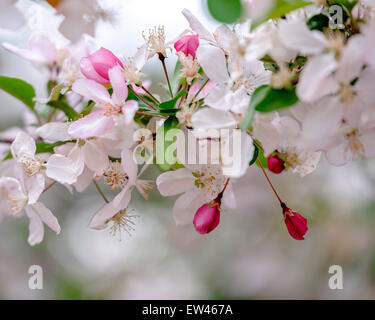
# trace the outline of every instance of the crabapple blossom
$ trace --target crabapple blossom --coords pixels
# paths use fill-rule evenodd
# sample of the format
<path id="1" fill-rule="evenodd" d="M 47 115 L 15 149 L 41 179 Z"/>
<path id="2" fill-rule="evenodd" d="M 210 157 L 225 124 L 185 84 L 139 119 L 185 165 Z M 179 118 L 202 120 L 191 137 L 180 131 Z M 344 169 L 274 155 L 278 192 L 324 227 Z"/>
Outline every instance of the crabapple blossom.
<path id="1" fill-rule="evenodd" d="M 114 66 L 108 73 L 113 90 L 112 97 L 104 86 L 92 80 L 86 79 L 78 79 L 73 85 L 73 90 L 77 93 L 90 100 L 93 100 L 98 106 L 99 109 L 82 118 L 72 123 L 67 132 L 73 137 L 83 139 L 96 136 L 100 136 L 108 132 L 115 124 L 115 119 L 113 118 L 123 115 L 124 117 L 124 124 L 129 125 L 133 120 L 134 115 L 138 108 L 138 102 L 133 100 L 125 101 L 128 96 L 128 90 L 124 76 L 121 70 L 120 66 Z"/>
<path id="2" fill-rule="evenodd" d="M 211 202 L 200 207 L 197 211 L 194 217 L 193 223 L 195 228 L 198 233 L 202 234 L 206 234 L 212 232 L 218 225 L 220 221 L 220 199 L 217 198 Z"/>
<path id="3" fill-rule="evenodd" d="M 269 156 L 267 159 L 267 166 L 270 171 L 276 174 L 278 174 L 282 172 L 285 168 L 285 162 L 276 155 L 272 156 Z"/>
<path id="4" fill-rule="evenodd" d="M 175 48 L 177 52 L 182 52 L 187 56 L 191 55 L 194 60 L 196 56 L 196 53 L 197 49 L 199 46 L 199 35 L 185 35 L 175 42 L 174 47 Z"/>
<path id="5" fill-rule="evenodd" d="M 242 190 L 239 181 L 261 188 L 245 174 L 249 171 L 261 170 L 282 208 L 284 221 L 290 235 L 297 240 L 303 240 L 308 229 L 306 218 L 286 206 L 267 172 L 298 174 L 301 180 L 319 168 L 320 159 L 324 157 L 335 167 L 351 161 L 375 157 L 375 91 L 373 85 L 375 78 L 375 17 L 373 1 L 361 0 L 355 4 L 340 0 L 346 19 L 336 30 L 332 25 L 328 6 L 336 1 L 301 2 L 302 7 L 294 10 L 292 5 L 279 10 L 279 1 L 253 1 L 243 4 L 242 16 L 232 25 L 221 25 L 211 32 L 186 8 L 182 12 L 189 26 L 172 41 L 167 41 L 164 26 L 150 28 L 148 35 L 142 34 L 145 40 L 132 57 L 120 58 L 104 47 L 93 52 L 92 48 L 98 48 L 95 39 L 84 36 L 77 42 L 64 44 L 46 30 L 32 31 L 26 48 L 20 48 L 8 43 L 2 44 L 7 50 L 33 63 L 39 69 L 48 71 L 45 78 L 47 93 L 41 93 L 30 84 L 15 78 L 1 76 L 1 89 L 23 102 L 28 108 L 23 114 L 23 125 L 0 132 L 0 153 L 3 158 L 0 167 L 0 221 L 26 213 L 29 220 L 29 244 L 34 245 L 43 240 L 45 224 L 58 234 L 60 227 L 55 217 L 40 201 L 41 194 L 52 191 L 55 184 L 63 185 L 73 194 L 80 193 L 93 184 L 103 201 L 89 222 L 90 229 L 100 230 L 109 227 L 112 234 L 135 231 L 135 223 L 131 199 L 135 189 L 147 200 L 154 200 L 148 194 L 156 183 L 158 195 L 165 197 L 178 196 L 171 210 L 176 226 L 188 225 L 202 235 L 213 231 L 226 214 L 237 206 L 236 196 Z M 153 83 L 150 76 L 144 73 L 148 62 L 155 55 L 159 57 L 163 84 Z M 168 74 L 169 64 L 177 60 L 173 76 Z M 154 168 L 147 179 L 142 178 L 145 171 L 150 165 Z M 158 161 L 171 155 L 175 161 Z M 246 197 L 251 202 L 257 194 Z M 59 26 L 61 22 L 56 20 L 52 25 Z"/>
<path id="6" fill-rule="evenodd" d="M 82 73 L 86 78 L 102 84 L 110 83 L 109 70 L 118 65 L 123 67 L 122 62 L 109 50 L 102 47 L 90 55 L 81 59 L 80 64 L 80 68 Z"/>

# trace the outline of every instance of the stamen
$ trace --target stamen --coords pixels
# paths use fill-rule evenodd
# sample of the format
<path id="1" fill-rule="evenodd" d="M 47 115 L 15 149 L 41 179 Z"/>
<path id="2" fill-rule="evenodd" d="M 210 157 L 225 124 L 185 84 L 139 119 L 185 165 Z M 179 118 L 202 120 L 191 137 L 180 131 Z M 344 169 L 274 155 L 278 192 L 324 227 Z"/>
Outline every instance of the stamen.
<path id="1" fill-rule="evenodd" d="M 119 235 L 119 241 L 123 240 L 122 239 L 122 231 L 124 231 L 130 236 L 131 236 L 131 232 L 135 231 L 135 225 L 134 219 L 140 217 L 137 215 L 130 215 L 127 213 L 127 209 L 123 209 L 125 210 L 121 210 L 107 222 L 112 221 L 113 223 L 109 231 L 111 235 L 115 237 L 118 233 Z"/>
<path id="2" fill-rule="evenodd" d="M 32 176 L 40 171 L 44 163 L 44 160 L 39 157 L 37 157 L 34 159 L 31 158 L 26 156 L 23 156 L 20 160 L 21 163 L 23 167 L 23 169 L 29 177 Z"/>
<path id="3" fill-rule="evenodd" d="M 103 176 L 105 177 L 104 182 L 104 184 L 108 185 L 112 188 L 110 189 L 113 190 L 117 188 L 123 188 L 127 185 L 128 181 L 128 177 L 121 165 L 118 161 L 114 161 L 116 162 L 111 162 L 109 168 L 104 172 Z"/>

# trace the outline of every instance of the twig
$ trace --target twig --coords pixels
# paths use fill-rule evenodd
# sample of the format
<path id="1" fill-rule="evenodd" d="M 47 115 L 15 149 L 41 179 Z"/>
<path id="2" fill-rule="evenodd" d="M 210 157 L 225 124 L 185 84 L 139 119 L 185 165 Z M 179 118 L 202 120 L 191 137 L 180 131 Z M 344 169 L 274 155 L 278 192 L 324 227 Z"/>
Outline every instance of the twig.
<path id="1" fill-rule="evenodd" d="M 128 86 L 128 87 L 133 94 L 135 95 L 143 102 L 147 105 L 154 110 L 158 110 L 156 108 L 149 103 L 139 95 L 135 92 L 131 86 Z"/>
<path id="2" fill-rule="evenodd" d="M 210 79 L 207 79 L 198 91 L 194 96 L 192 100 L 190 101 L 193 102 L 194 102 L 194 101 L 198 96 L 206 85 L 208 84 L 209 80 Z"/>
<path id="3" fill-rule="evenodd" d="M 105 201 L 108 205 L 109 201 L 104 194 L 99 185 L 95 180 L 92 180 L 98 192 L 102 197 L 104 201 Z"/>
<path id="4" fill-rule="evenodd" d="M 161 61 L 166 78 L 168 85 L 168 86 L 172 100 L 174 98 L 168 74 L 165 63 L 165 58 L 163 54 L 159 53 L 159 60 Z"/>

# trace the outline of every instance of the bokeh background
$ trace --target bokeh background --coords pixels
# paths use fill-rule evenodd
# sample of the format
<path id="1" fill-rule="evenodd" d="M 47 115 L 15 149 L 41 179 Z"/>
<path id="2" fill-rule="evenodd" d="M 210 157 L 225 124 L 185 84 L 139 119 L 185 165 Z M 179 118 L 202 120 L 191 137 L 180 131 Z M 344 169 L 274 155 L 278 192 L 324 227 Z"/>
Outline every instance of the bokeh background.
<path id="1" fill-rule="evenodd" d="M 375 160 L 355 161 L 343 167 L 330 167 L 323 157 L 319 167 L 314 173 L 302 179 L 290 172 L 271 177 L 288 205 L 308 218 L 309 230 L 305 241 L 296 241 L 290 237 L 282 220 L 281 210 L 258 167 L 253 166 L 245 176 L 235 182 L 235 190 L 238 201 L 238 209 L 222 214 L 220 226 L 211 234 L 203 236 L 197 234 L 192 225 L 183 228 L 175 226 L 171 212 L 175 198 L 163 198 L 154 190 L 149 201 L 145 201 L 137 195 L 132 199 L 131 207 L 137 216 L 135 230 L 130 237 L 124 233 L 121 241 L 107 231 L 94 231 L 87 228 L 90 218 L 103 203 L 92 186 L 82 193 L 71 195 L 64 187 L 55 186 L 43 196 L 43 201 L 58 217 L 63 231 L 57 236 L 47 229 L 44 243 L 33 247 L 27 245 L 28 219 L 24 217 L 19 219 L 6 218 L 0 225 L 0 298 L 5 299 L 340 299 L 375 299 Z M 143 41 L 142 32 L 156 25 L 164 25 L 168 39 L 174 39 L 189 26 L 180 12 L 186 6 L 209 28 L 213 29 L 218 25 L 207 13 L 204 0 L 150 0 L 100 1 L 106 13 L 96 12 L 91 5 L 96 1 L 59 0 L 50 2 L 70 19 L 63 27 L 66 34 L 74 39 L 78 31 L 94 32 L 97 43 L 121 55 L 131 56 Z M 0 0 L 0 42 L 7 41 L 24 46 L 31 30 L 50 27 L 44 17 L 46 8 L 44 1 L 20 0 L 15 9 L 13 0 Z M 41 97 L 46 96 L 44 75 L 30 64 L 0 48 L 0 74 L 22 78 L 33 84 Z M 24 109 L 21 103 L 0 91 L 0 130 L 22 124 Z M 29 267 L 35 264 L 42 266 L 44 273 L 44 290 L 32 290 L 28 289 Z M 328 286 L 329 275 L 328 270 L 331 265 L 341 265 L 344 273 L 343 290 L 330 290 Z M 147 64 L 143 72 L 151 75 L 153 92 L 161 92 L 159 83 L 163 81 L 160 64 L 156 59 Z M 99 15 L 98 21 L 88 19 L 92 25 L 82 25 L 82 17 L 88 14 Z M 169 57 L 167 64 L 171 72 L 176 61 Z M 148 176 L 155 178 L 158 173 L 157 169 L 149 169 Z M 18 10 L 33 18 L 25 20 Z"/>

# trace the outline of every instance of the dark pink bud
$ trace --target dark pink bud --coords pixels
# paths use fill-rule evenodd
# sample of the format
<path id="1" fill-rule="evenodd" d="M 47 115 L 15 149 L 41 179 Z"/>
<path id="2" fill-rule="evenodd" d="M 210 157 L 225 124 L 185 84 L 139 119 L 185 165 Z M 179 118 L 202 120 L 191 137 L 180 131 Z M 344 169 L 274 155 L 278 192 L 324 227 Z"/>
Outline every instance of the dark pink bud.
<path id="1" fill-rule="evenodd" d="M 280 174 L 285 168 L 285 162 L 276 155 L 272 156 L 267 157 L 267 161 L 268 169 L 272 172 L 276 174 Z"/>
<path id="2" fill-rule="evenodd" d="M 297 212 L 293 211 L 289 208 L 283 203 L 281 205 L 283 209 L 284 220 L 287 227 L 289 233 L 294 239 L 299 240 L 304 240 L 304 236 L 306 233 L 308 229 L 307 224 L 307 219 L 305 218 Z"/>
<path id="3" fill-rule="evenodd" d="M 109 83 L 108 71 L 112 68 L 117 65 L 123 66 L 120 60 L 110 51 L 104 48 L 100 48 L 100 49 L 96 51 L 92 54 L 88 56 L 81 59 L 80 64 L 80 68 L 83 75 L 87 78 L 95 81 L 99 83 L 104 84 Z"/>
<path id="4" fill-rule="evenodd" d="M 199 36 L 197 35 L 187 35 L 182 37 L 177 41 L 175 42 L 174 46 L 177 52 L 183 52 L 186 56 L 190 54 L 193 58 L 194 60 L 195 58 L 197 49 L 199 45 Z"/>
<path id="5" fill-rule="evenodd" d="M 198 209 L 195 215 L 193 223 L 197 232 L 201 234 L 205 234 L 209 233 L 215 229 L 218 225 L 220 221 L 220 199 L 216 199 L 210 203 L 205 204 Z"/>

